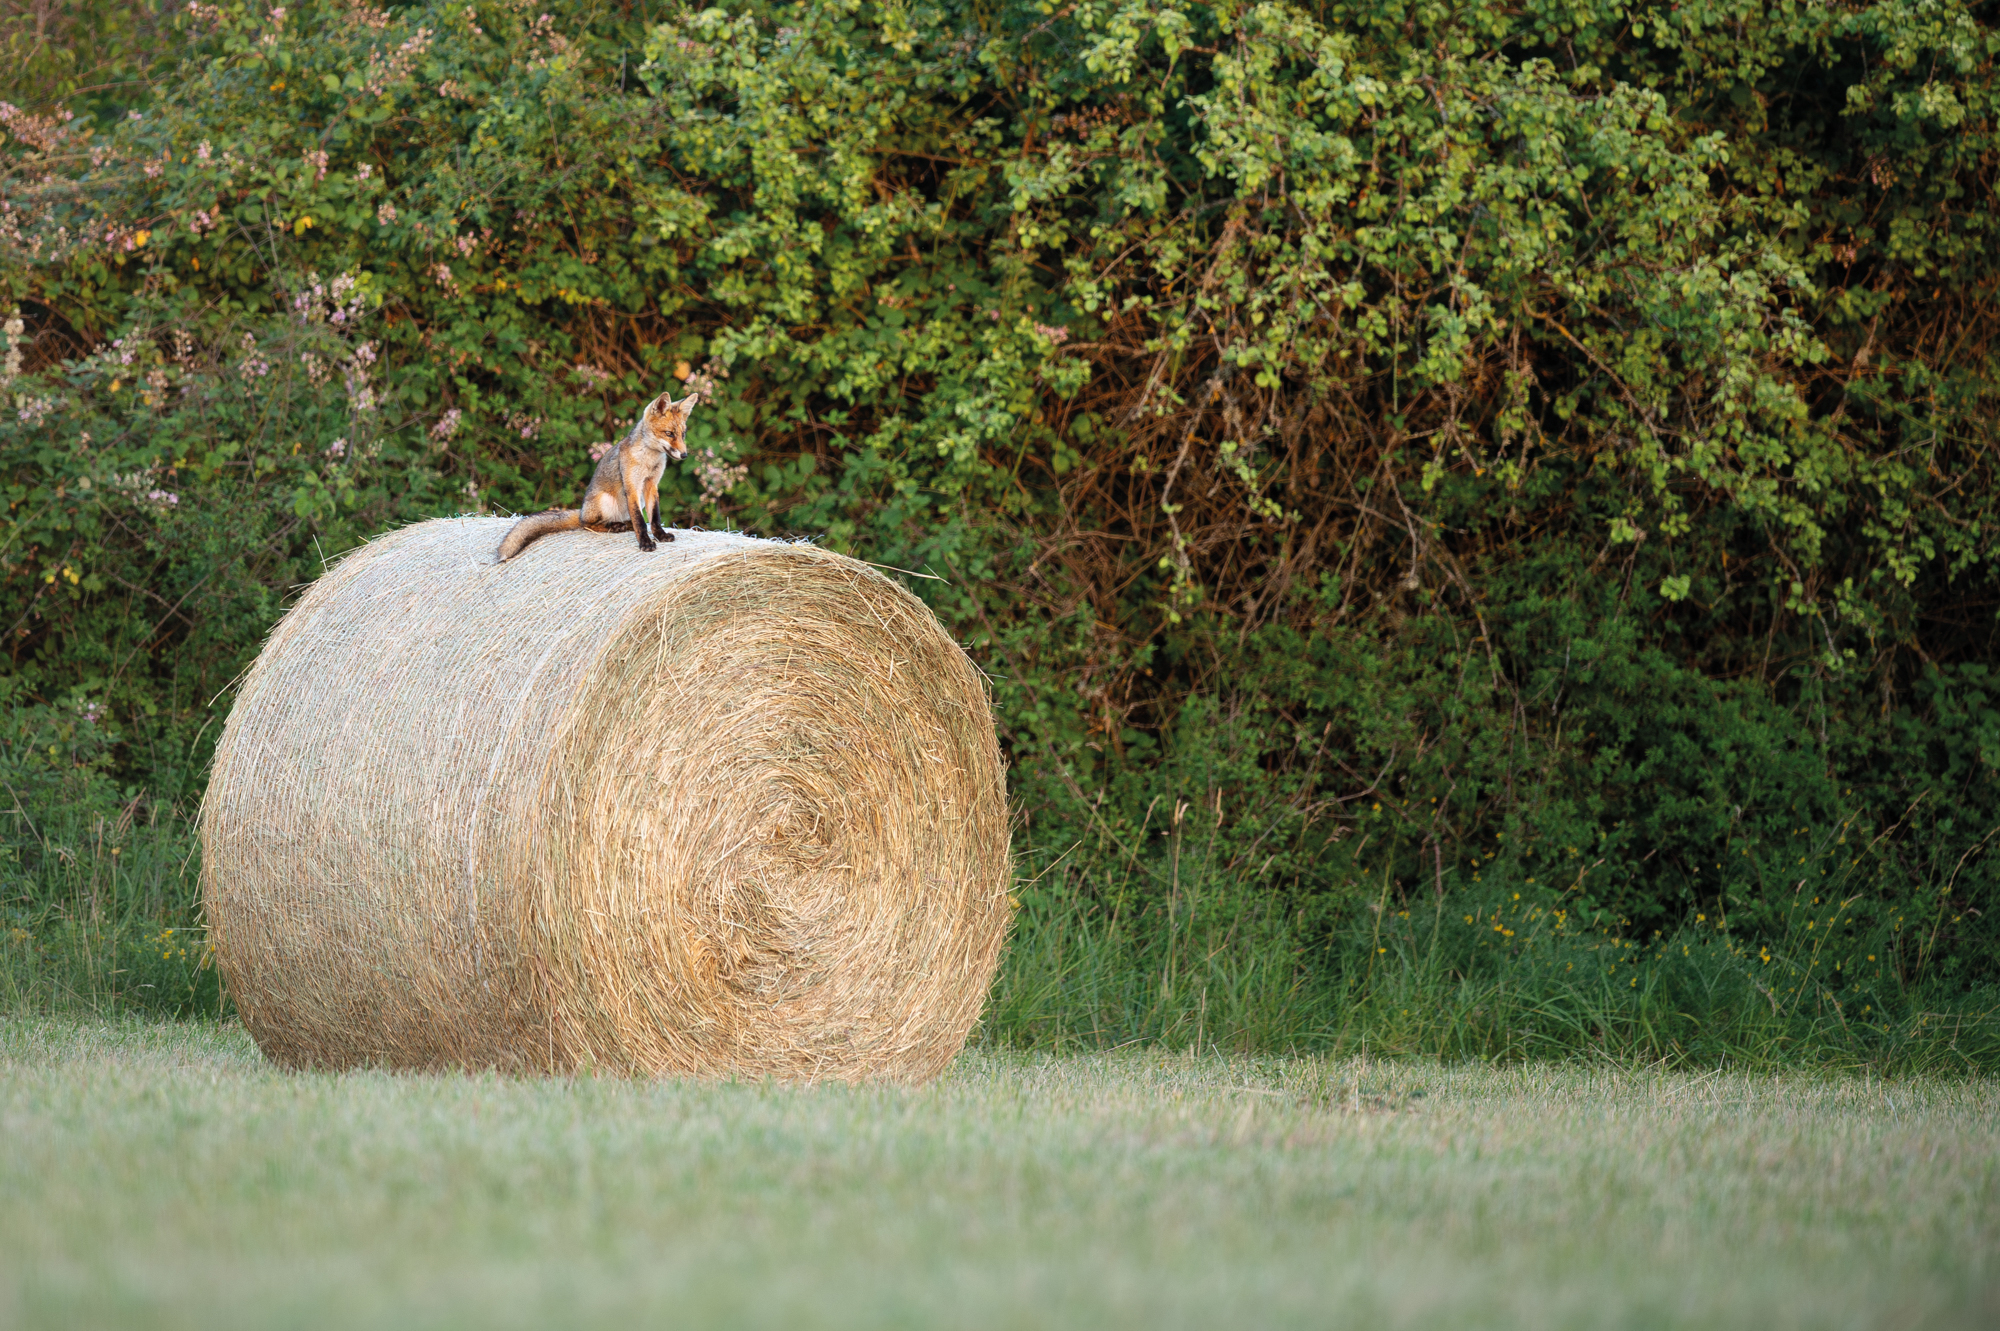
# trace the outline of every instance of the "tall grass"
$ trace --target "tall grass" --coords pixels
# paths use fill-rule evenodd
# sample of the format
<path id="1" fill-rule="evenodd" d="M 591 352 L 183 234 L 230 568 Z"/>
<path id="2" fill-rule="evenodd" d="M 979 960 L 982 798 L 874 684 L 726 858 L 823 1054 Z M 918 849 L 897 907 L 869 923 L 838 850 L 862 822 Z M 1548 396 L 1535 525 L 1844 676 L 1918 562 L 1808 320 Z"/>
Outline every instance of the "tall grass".
<path id="1" fill-rule="evenodd" d="M 1386 879 L 1338 909 L 1289 907 L 1258 880 L 1226 871 L 1199 844 L 1166 846 L 1156 866 L 1062 860 L 1019 890 L 1021 904 L 981 1032 L 986 1044 L 1036 1049 L 1107 1049 L 1141 1042 L 1195 1050 L 1407 1054 L 1482 1061 L 1596 1055 L 1680 1065 L 1869 1067 L 1884 1071 L 2000 1070 L 2000 993 L 1943 983 L 1925 971 L 1924 885 L 1872 929 L 1851 928 L 1852 902 L 1832 887 L 1750 934 L 1698 912 L 1674 929 L 1633 937 L 1611 921 L 1582 919 L 1559 891 L 1488 887 L 1403 898 Z M 0 904 L 0 1004 L 17 1009 L 122 1009 L 173 1015 L 219 1014 L 227 1007 L 199 917 L 197 840 L 187 810 L 135 796 L 112 809 L 88 800 L 5 809 L 7 886 Z"/>
<path id="2" fill-rule="evenodd" d="M 0 1004 L 16 1009 L 125 1009 L 180 1016 L 220 1013 L 224 1001 L 199 913 L 198 870 L 192 824 L 183 810 L 136 795 L 112 810 L 96 801 L 46 802 L 33 814 L 16 798 L 0 817 L 7 830 L 5 893 L 0 902 Z"/>
<path id="3" fill-rule="evenodd" d="M 1187 875 L 1176 849 L 1167 850 L 1167 894 L 1134 900 L 1130 877 L 1062 863 L 1025 888 L 983 1033 L 992 1043 L 1051 1049 L 1108 1048 L 1139 1042 L 1246 1052 L 1372 1052 L 1453 1058 L 1514 1059 L 1597 1055 L 1689 1066 L 1817 1066 L 1965 1072 L 2000 1070 L 2000 991 L 1954 984 L 1927 972 L 1920 909 L 1936 894 L 1917 885 L 1905 908 L 1875 912 L 1877 925 L 1856 926 L 1850 896 L 1803 897 L 1751 934 L 1699 911 L 1675 927 L 1636 937 L 1616 921 L 1581 918 L 1568 894 L 1529 887 L 1400 895 L 1386 878 L 1370 898 L 1317 914 L 1276 902 L 1260 883 L 1201 867 Z"/>
<path id="4" fill-rule="evenodd" d="M 1427 921 L 1416 910 L 1384 911 L 1359 959 L 1351 945 L 1342 959 L 1354 1026 L 1377 1048 L 1452 1057 L 1521 1058 L 1600 1052 L 1685 1066 L 1811 1064 L 1902 1070 L 1979 1071 L 2000 1067 L 2000 993 L 1953 993 L 1943 984 L 1913 984 L 1886 963 L 1887 947 L 1864 936 L 1835 943 L 1847 955 L 1835 964 L 1826 943 L 1837 931 L 1839 904 L 1801 908 L 1776 938 L 1746 939 L 1699 912 L 1675 929 L 1639 939 L 1575 920 L 1561 906 L 1510 895 L 1509 899 L 1472 912 L 1440 902 Z M 1859 974 L 1841 975 L 1850 958 L 1860 963 Z"/>
<path id="5" fill-rule="evenodd" d="M 992 1042 L 1035 1048 L 1110 1048 L 1139 1042 L 1251 1052 L 1321 1049 L 1336 1045 L 1343 1015 L 1340 988 L 1317 970 L 1295 922 L 1269 907 L 1242 906 L 1229 911 L 1192 912 L 1180 921 L 1159 910 L 1128 914 L 1098 908 L 1079 873 L 1024 905 L 1018 914 L 992 993 L 984 1031 Z"/>

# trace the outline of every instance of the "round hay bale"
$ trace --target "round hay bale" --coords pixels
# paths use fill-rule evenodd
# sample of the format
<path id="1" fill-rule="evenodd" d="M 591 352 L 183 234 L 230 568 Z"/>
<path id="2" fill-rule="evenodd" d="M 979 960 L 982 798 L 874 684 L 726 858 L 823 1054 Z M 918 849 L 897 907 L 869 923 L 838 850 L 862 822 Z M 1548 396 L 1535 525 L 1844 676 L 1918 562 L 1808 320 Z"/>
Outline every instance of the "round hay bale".
<path id="1" fill-rule="evenodd" d="M 427 521 L 372 542 L 333 567 L 280 623 L 243 683 L 219 744 L 201 819 L 204 899 L 218 962 L 244 1023 L 270 1058 L 297 1067 L 495 1068 L 519 1071 L 918 1080 L 935 1075 L 962 1046 L 983 1005 L 1009 918 L 1010 857 L 1002 765 L 983 678 L 918 598 L 863 563 L 808 546 L 686 530 L 648 555 L 629 537 L 580 532 L 546 537 L 503 566 L 493 562 L 505 519 Z"/>

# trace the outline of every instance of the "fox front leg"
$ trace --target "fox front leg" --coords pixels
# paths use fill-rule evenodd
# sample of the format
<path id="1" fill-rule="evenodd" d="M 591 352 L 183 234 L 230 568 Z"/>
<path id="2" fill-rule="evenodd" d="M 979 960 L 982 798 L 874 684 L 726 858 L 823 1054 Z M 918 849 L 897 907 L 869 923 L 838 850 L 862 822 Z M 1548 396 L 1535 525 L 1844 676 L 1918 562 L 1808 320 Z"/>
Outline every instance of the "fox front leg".
<path id="1" fill-rule="evenodd" d="M 650 530 L 656 540 L 669 543 L 675 539 L 671 531 L 665 528 L 660 518 L 660 504 L 657 478 L 648 483 L 646 496 L 648 500 L 650 513 Z"/>
<path id="2" fill-rule="evenodd" d="M 640 486 L 628 482 L 625 487 L 627 505 L 639 547 L 643 551 L 650 552 L 656 549 L 655 541 L 648 534 L 643 503 L 643 491 Z"/>

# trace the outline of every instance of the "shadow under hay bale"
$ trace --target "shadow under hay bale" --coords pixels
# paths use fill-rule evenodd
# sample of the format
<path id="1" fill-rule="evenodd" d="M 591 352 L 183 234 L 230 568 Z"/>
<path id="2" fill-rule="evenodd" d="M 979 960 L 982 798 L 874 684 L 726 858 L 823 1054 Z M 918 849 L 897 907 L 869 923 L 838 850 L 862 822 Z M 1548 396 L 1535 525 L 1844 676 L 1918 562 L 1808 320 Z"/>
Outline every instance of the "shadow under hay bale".
<path id="1" fill-rule="evenodd" d="M 383 537 L 336 564 L 281 622 L 245 680 L 220 742 L 202 816 L 204 898 L 221 968 L 245 1024 L 271 1059 L 293 1066 L 493 1067 L 521 1071 L 914 1079 L 932 1077 L 961 1047 L 985 999 L 1007 923 L 1010 865 L 1003 771 L 983 679 L 917 598 L 864 564 L 808 546 L 692 531 L 646 555 L 629 538 L 580 532 L 546 537 L 505 566 L 493 563 L 505 519 L 430 521 Z"/>

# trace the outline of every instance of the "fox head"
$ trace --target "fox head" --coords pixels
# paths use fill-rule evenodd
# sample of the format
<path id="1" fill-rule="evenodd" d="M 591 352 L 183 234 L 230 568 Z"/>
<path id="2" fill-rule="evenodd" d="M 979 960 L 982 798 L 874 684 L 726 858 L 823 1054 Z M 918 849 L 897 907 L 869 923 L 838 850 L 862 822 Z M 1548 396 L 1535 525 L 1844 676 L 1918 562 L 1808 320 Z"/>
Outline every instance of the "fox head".
<path id="1" fill-rule="evenodd" d="M 653 445 L 663 448 L 672 459 L 680 461 L 686 455 L 686 428 L 688 419 L 698 402 L 698 395 L 693 393 L 678 403 L 672 401 L 670 393 L 664 393 L 648 405 L 641 418 L 640 429 Z"/>

